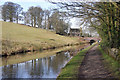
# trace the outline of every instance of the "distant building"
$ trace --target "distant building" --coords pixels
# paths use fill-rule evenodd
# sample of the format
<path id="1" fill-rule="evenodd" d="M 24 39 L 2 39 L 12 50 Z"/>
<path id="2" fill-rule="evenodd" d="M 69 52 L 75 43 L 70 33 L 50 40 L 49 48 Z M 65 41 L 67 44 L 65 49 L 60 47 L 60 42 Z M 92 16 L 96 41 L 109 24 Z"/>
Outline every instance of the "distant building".
<path id="1" fill-rule="evenodd" d="M 80 30 L 80 28 L 70 28 L 70 32 L 69 30 L 70 36 L 82 36 Z"/>

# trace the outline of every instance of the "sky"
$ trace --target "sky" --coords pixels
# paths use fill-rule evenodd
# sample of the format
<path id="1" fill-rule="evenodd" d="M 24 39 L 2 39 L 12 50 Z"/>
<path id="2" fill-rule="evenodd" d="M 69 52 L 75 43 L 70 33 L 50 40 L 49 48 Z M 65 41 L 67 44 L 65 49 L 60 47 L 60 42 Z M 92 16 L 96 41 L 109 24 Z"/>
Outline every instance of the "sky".
<path id="1" fill-rule="evenodd" d="M 29 7 L 34 6 L 38 6 L 42 7 L 42 9 L 56 8 L 57 6 L 54 4 L 50 3 L 46 0 L 0 0 L 0 5 L 2 5 L 6 2 L 8 1 L 20 4 L 24 9 L 22 10 L 27 11 Z"/>

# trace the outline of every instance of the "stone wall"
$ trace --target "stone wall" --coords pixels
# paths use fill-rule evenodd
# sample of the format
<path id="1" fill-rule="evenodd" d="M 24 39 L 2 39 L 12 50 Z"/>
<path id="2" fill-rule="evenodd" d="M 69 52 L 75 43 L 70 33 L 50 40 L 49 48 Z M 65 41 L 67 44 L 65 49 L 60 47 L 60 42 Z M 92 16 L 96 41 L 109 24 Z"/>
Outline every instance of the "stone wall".
<path id="1" fill-rule="evenodd" d="M 120 50 L 116 48 L 106 48 L 105 52 L 106 50 L 108 54 L 108 55 L 112 57 L 116 60 L 120 62 Z"/>

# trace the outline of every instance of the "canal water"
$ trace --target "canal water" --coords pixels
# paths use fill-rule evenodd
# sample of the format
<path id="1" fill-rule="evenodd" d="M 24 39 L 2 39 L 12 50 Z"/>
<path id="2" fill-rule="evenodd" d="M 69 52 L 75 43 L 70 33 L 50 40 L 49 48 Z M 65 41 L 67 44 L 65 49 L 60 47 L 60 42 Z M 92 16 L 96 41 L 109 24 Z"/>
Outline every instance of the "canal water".
<path id="1" fill-rule="evenodd" d="M 69 61 L 71 57 L 69 52 L 64 52 L 48 57 L 40 58 L 36 59 L 21 63 L 11 65 L 7 65 L 2 67 L 2 77 L 5 78 L 56 78 L 58 74 L 59 73 L 61 68 Z"/>
<path id="2" fill-rule="evenodd" d="M 76 51 L 75 49 L 71 49 L 67 50 L 58 52 L 54 51 L 54 55 L 52 51 L 51 53 L 48 51 L 50 53 L 38 53 L 30 54 L 32 53 L 17 55 L 1 59 L 3 60 L 2 63 L 3 61 L 3 66 L 0 67 L 2 70 L 2 76 L 1 74 L 0 78 L 57 78 L 57 77 L 61 70 L 73 56 L 76 52 L 77 53 Z M 43 56 L 42 54 L 47 55 L 45 54 L 52 54 L 48 56 Z M 82 47 L 80 48 L 79 49 L 79 50 L 77 50 L 78 52 L 80 50 L 84 48 Z"/>

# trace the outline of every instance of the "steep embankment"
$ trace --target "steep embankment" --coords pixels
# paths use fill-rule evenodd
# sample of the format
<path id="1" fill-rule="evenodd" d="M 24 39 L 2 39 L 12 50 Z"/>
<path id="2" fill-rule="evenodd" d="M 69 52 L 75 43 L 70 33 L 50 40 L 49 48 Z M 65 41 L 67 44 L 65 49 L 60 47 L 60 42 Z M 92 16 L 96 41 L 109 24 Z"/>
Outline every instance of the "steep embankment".
<path id="1" fill-rule="evenodd" d="M 1 22 L 0 23 L 2 23 L 2 55 L 11 55 L 11 53 L 13 54 L 17 52 L 29 51 L 36 50 L 40 50 L 54 48 L 63 46 L 67 45 L 71 45 L 80 43 L 80 42 L 78 38 L 68 37 L 58 35 L 51 31 L 46 30 L 42 29 L 39 29 L 23 25 L 7 22 Z"/>

